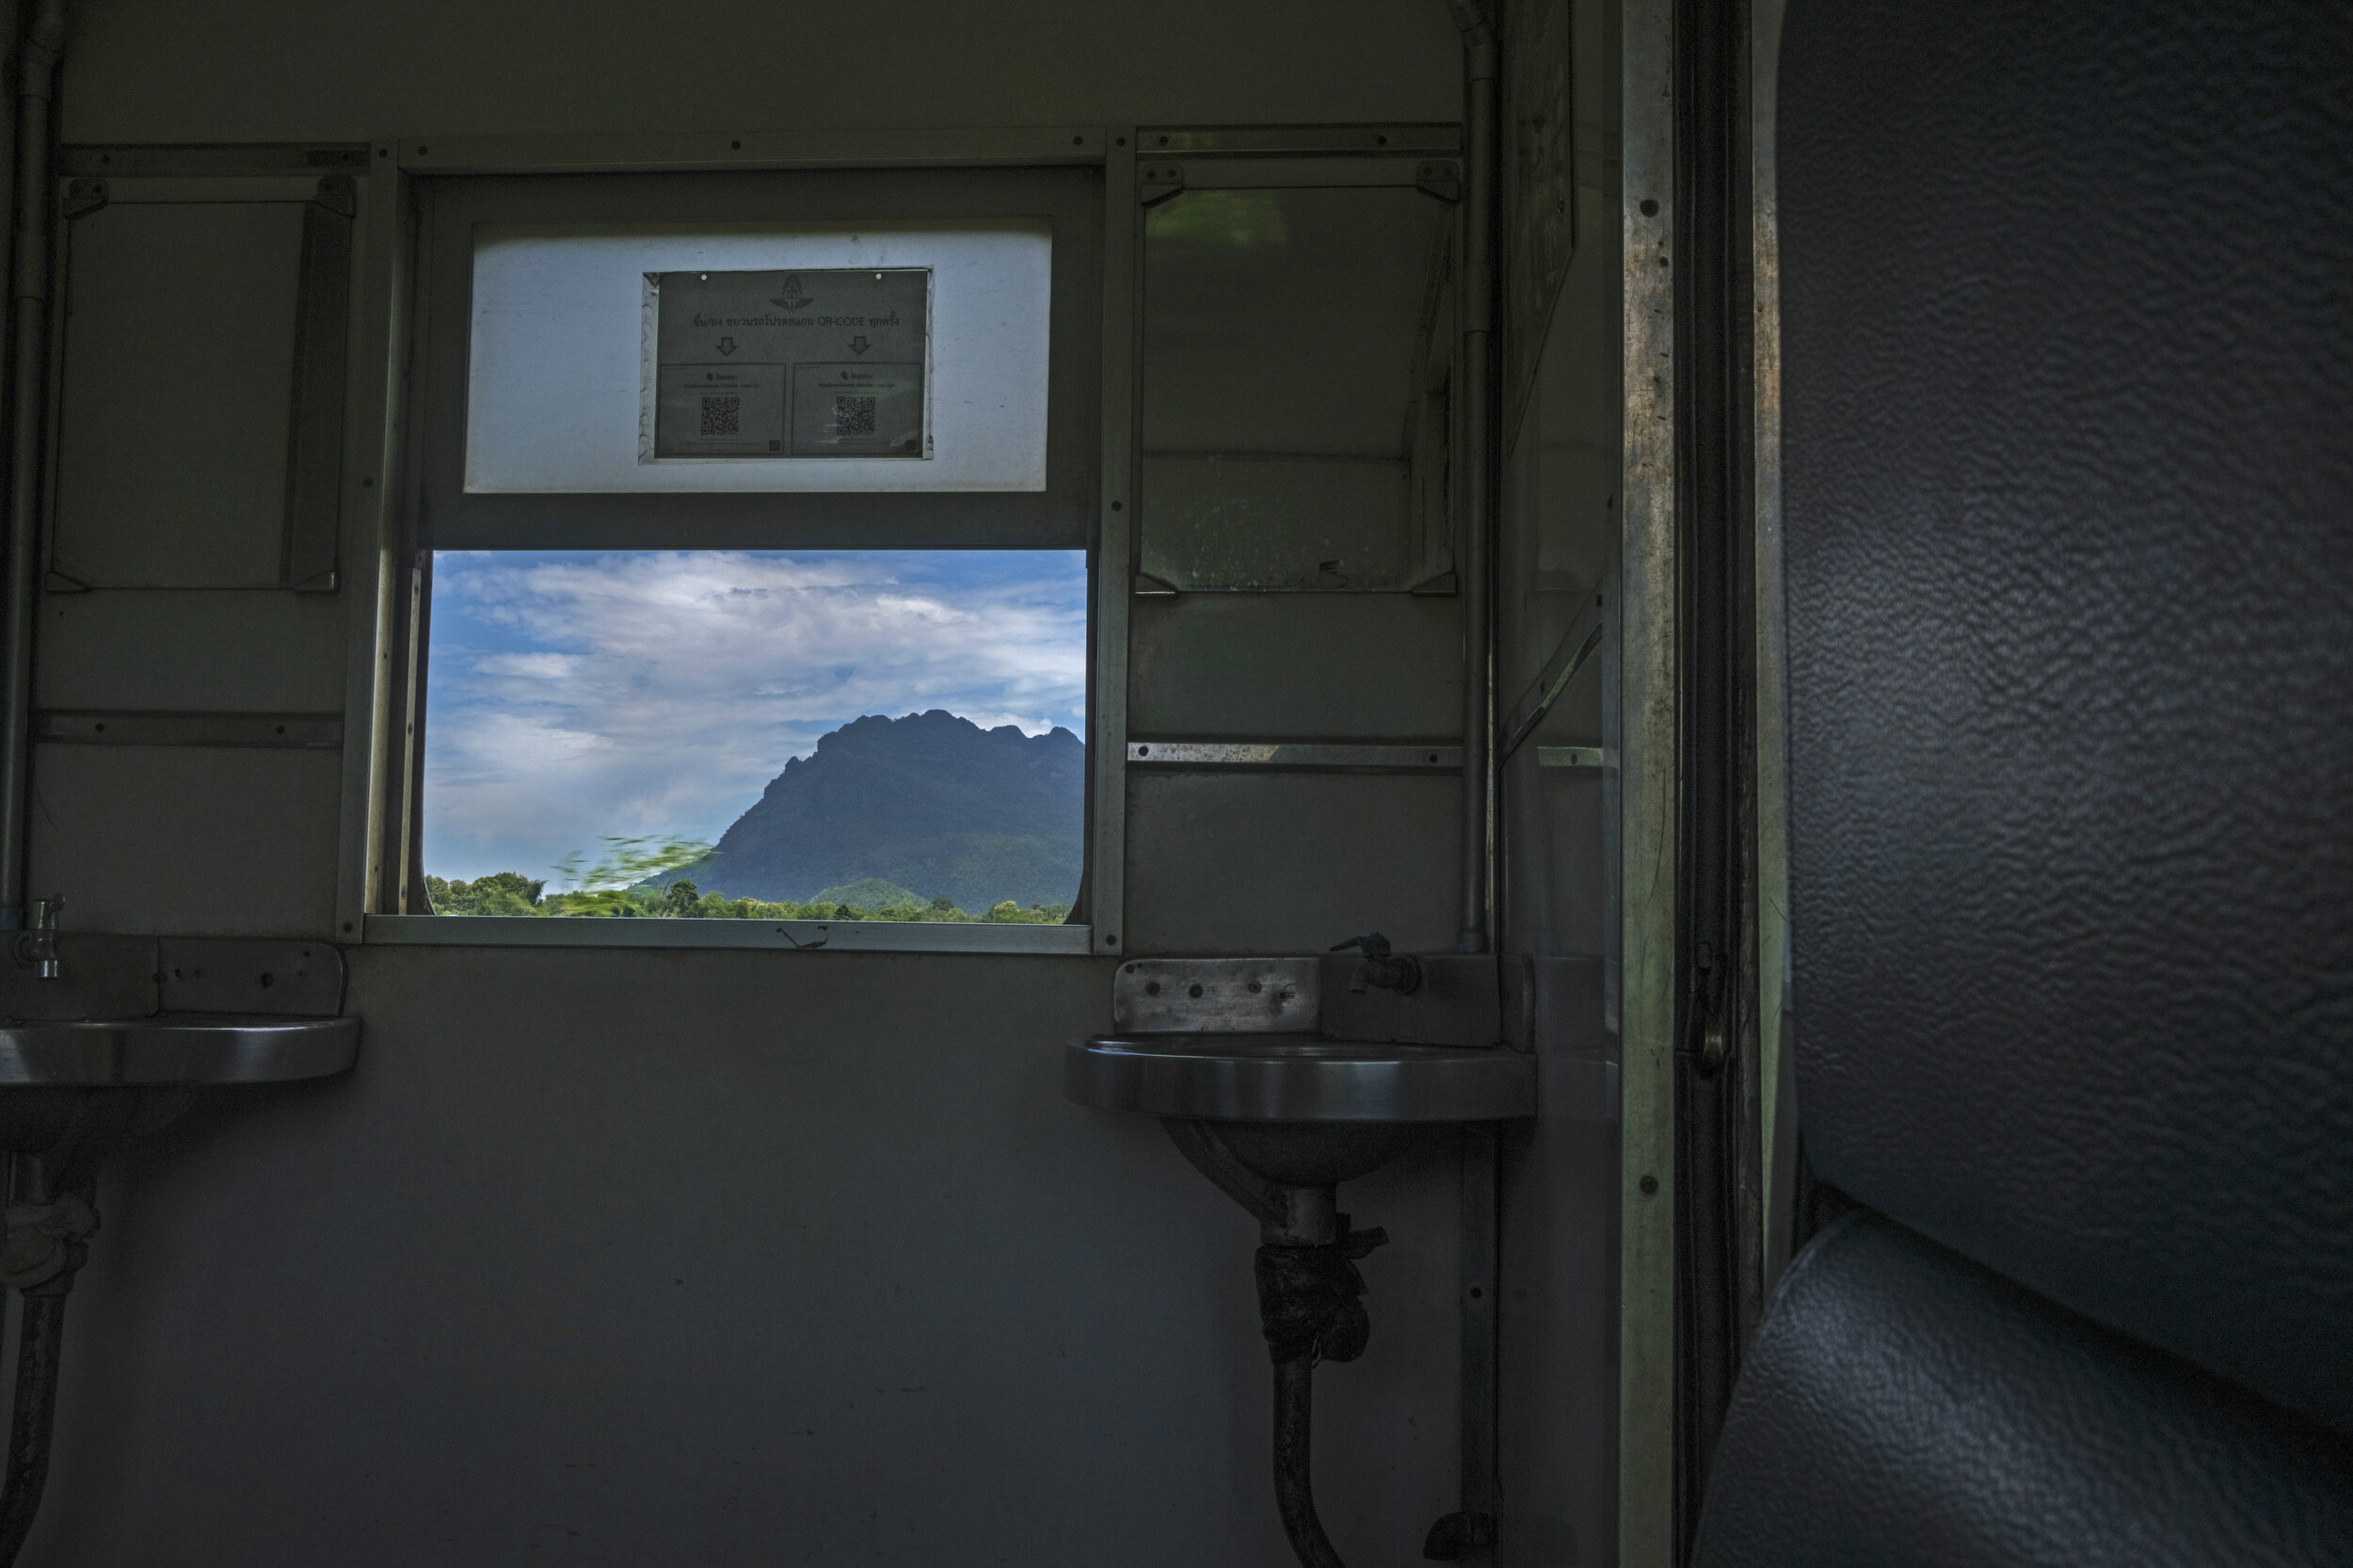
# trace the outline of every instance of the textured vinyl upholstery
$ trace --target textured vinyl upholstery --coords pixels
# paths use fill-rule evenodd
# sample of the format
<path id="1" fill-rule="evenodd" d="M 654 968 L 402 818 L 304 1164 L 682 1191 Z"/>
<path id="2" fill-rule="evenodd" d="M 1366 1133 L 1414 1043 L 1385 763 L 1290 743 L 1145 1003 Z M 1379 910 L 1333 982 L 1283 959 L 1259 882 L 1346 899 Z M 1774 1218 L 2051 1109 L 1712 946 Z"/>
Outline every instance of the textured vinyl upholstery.
<path id="1" fill-rule="evenodd" d="M 1720 1470 L 1708 1502 L 1712 1533 L 1701 1560 L 1718 1568 L 1881 1568 L 1915 1564 L 1996 1564 L 2057 1568 L 2208 1568 L 2217 1563 L 2353 1564 L 2353 1453 L 2330 1434 L 2233 1385 L 2061 1310 L 2018 1286 L 1876 1216 L 1855 1216 L 1828 1230 L 1795 1261 L 1761 1336 L 1724 1445 L 1743 1462 Z"/>
<path id="2" fill-rule="evenodd" d="M 1790 0 L 1780 64 L 1785 508 L 1790 674 L 1792 918 L 1800 1126 L 1816 1174 L 1884 1217 L 1826 1234 L 1790 1272 L 1739 1388 L 1711 1483 L 1698 1559 L 1705 1563 L 2353 1562 L 2343 1453 L 2353 1430 L 2353 8 L 2343 1 Z"/>

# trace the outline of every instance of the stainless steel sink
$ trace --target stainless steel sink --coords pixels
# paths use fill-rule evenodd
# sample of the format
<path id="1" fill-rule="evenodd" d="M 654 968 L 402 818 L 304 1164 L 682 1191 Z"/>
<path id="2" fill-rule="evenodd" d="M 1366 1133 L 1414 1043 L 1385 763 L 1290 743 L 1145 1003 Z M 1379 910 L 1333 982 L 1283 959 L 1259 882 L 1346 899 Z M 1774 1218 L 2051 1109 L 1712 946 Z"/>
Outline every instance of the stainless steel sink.
<path id="1" fill-rule="evenodd" d="M 1378 932 L 1350 938 L 1330 955 L 1137 959 L 1121 964 L 1112 981 L 1112 1032 L 1064 1048 L 1065 1096 L 1085 1107 L 1156 1116 L 1184 1159 L 1259 1222 L 1254 1278 L 1274 1378 L 1275 1491 L 1286 1528 L 1304 1564 L 1338 1562 L 1314 1512 L 1308 1472 L 1312 1370 L 1318 1361 L 1348 1362 L 1363 1352 L 1371 1328 L 1357 1262 L 1388 1240 L 1380 1226 L 1358 1230 L 1337 1208 L 1337 1187 L 1371 1173 L 1437 1127 L 1532 1117 L 1537 1110 L 1536 1059 L 1506 1044 L 1499 971 L 1492 955 L 1398 954 Z"/>
<path id="2" fill-rule="evenodd" d="M 0 1560 L 12 1560 L 38 1507 L 47 1461 L 66 1301 L 100 1225 L 97 1198 L 100 1169 L 125 1144 L 155 1132 L 207 1098 L 234 1099 L 247 1088 L 339 1076 L 355 1064 L 362 1020 L 341 1015 L 344 972 L 339 952 L 328 944 L 297 940 L 155 937 L 56 932 L 51 899 L 37 927 L 0 946 L 0 1168 L 8 1177 L 8 1201 L 0 1222 L 0 1284 L 19 1296 L 23 1367 L 45 1368 L 46 1376 L 18 1378 L 11 1401 Z"/>
<path id="3" fill-rule="evenodd" d="M 0 1095 L 11 1088 L 188 1087 L 280 1082 L 333 1076 L 349 1068 L 356 1059 L 361 1021 L 357 1017 L 300 1017 L 188 1013 L 120 1019 L 0 1022 Z"/>
<path id="4" fill-rule="evenodd" d="M 1299 1033 L 1152 1033 L 1095 1038 L 1066 1048 L 1065 1092 L 1072 1100 L 1092 1107 L 1192 1120 L 1246 1123 L 1446 1123 L 1532 1117 L 1536 1107 L 1535 1058 L 1501 1048 L 1358 1043 Z"/>

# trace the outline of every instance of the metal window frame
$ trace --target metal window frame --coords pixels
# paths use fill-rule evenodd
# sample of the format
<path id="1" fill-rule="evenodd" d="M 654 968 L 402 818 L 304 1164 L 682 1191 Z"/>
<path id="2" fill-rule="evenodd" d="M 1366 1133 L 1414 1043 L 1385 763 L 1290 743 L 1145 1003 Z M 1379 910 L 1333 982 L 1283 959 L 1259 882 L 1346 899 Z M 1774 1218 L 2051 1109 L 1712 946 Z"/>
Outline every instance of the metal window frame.
<path id="1" fill-rule="evenodd" d="M 422 549 L 1084 548 L 1099 530 L 1095 496 L 1100 461 L 1098 361 L 1088 344 L 1099 331 L 1099 191 L 1076 188 L 1083 169 L 1063 161 L 1050 165 L 967 163 L 945 168 L 875 167 L 872 183 L 845 181 L 843 168 L 629 170 L 559 178 L 486 170 L 435 180 L 419 193 L 417 365 L 411 462 L 419 476 Z M 684 224 L 773 218 L 782 224 L 892 222 L 910 217 L 992 223 L 1048 219 L 1054 231 L 1049 284 L 1046 471 L 1039 488 L 933 490 L 473 490 L 466 483 L 474 257 L 469 231 L 476 225 Z"/>
<path id="2" fill-rule="evenodd" d="M 1132 126 L 892 132 L 746 133 L 740 136 L 538 136 L 385 139 L 372 144 L 360 214 L 345 457 L 348 583 L 354 604 L 347 664 L 344 807 L 336 921 L 340 941 L 408 946 L 739 949 L 1092 955 L 1119 953 L 1124 919 L 1128 609 L 1136 505 L 1137 249 L 1141 235 Z M 421 658 L 429 605 L 417 552 L 424 476 L 408 439 L 421 388 L 408 376 L 408 345 L 431 329 L 421 276 L 431 237 L 418 176 L 449 173 L 513 175 L 824 169 L 984 168 L 1094 165 L 1104 169 L 1100 271 L 1099 490 L 1090 542 L 1089 796 L 1085 922 L 1053 926 L 857 921 L 616 920 L 408 914 L 422 749 Z"/>

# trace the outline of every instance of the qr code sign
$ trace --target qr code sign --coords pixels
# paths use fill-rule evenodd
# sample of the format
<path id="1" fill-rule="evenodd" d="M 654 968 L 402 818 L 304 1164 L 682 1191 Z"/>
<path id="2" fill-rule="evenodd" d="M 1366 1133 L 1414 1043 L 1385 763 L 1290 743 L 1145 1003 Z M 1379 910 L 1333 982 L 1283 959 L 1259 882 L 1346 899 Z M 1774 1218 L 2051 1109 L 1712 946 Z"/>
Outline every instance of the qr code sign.
<path id="1" fill-rule="evenodd" d="M 836 395 L 833 400 L 833 433 L 837 436 L 873 435 L 876 429 L 876 397 L 872 395 L 858 396 Z"/>
<path id="2" fill-rule="evenodd" d="M 741 394 L 727 395 L 702 395 L 699 401 L 699 434 L 704 438 L 735 436 L 740 434 Z"/>

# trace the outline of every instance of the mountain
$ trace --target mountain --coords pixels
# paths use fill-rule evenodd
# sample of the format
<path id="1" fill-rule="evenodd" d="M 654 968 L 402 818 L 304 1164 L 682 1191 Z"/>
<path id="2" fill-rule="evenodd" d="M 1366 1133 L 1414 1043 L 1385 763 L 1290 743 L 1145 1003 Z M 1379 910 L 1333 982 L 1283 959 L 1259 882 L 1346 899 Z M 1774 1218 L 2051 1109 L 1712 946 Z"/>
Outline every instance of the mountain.
<path id="1" fill-rule="evenodd" d="M 756 803 L 727 829 L 708 861 L 679 873 L 728 897 L 806 902 L 824 889 L 875 877 L 920 893 L 924 902 L 943 896 L 975 915 L 1008 898 L 1023 905 L 1070 904 L 1082 873 L 1085 744 L 1064 728 L 1032 739 L 1010 725 L 987 730 L 942 710 L 902 717 L 864 716 L 821 738 L 812 756 L 791 760 Z"/>

